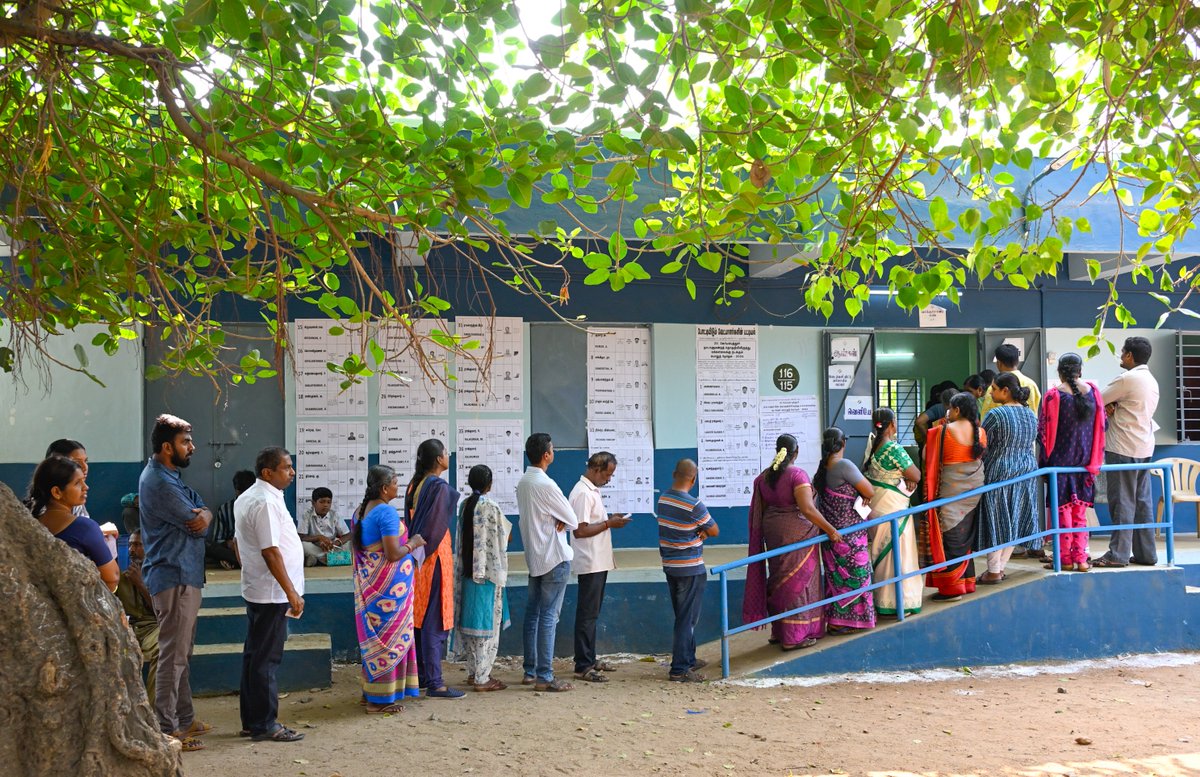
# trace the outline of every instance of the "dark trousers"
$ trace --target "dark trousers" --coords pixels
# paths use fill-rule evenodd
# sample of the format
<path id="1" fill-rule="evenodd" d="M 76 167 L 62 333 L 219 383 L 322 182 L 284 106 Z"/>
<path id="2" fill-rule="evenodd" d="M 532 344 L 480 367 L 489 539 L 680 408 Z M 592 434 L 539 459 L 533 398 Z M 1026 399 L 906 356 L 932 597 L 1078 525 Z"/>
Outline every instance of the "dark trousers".
<path id="1" fill-rule="evenodd" d="M 670 671 L 671 675 L 682 675 L 691 670 L 696 660 L 696 643 L 694 631 L 701 612 L 702 598 L 707 576 L 702 573 L 693 575 L 679 576 L 667 575 L 671 601 L 675 616 L 673 636 L 672 659 Z"/>
<path id="2" fill-rule="evenodd" d="M 1107 471 L 1107 494 L 1112 525 L 1125 525 L 1139 523 L 1153 523 L 1155 519 L 1152 497 L 1151 470 Z M 1131 561 L 1141 564 L 1152 565 L 1158 561 L 1153 528 L 1112 532 L 1107 556 L 1119 563 L 1127 564 Z M 1135 458 L 1111 452 L 1105 452 L 1105 464 L 1147 463 L 1150 458 Z"/>
<path id="3" fill-rule="evenodd" d="M 596 624 L 601 611 L 608 571 L 606 571 L 578 575 L 577 605 L 575 618 L 574 647 L 575 673 L 582 673 L 592 669 L 596 663 Z"/>
<path id="4" fill-rule="evenodd" d="M 441 569 L 435 569 L 433 573 L 427 608 L 423 624 L 414 629 L 414 640 L 417 651 L 418 679 L 420 688 L 439 689 L 445 685 L 442 673 L 442 665 L 450 624 L 442 624 L 441 598 L 443 581 Z"/>
<path id="5" fill-rule="evenodd" d="M 434 690 L 442 688 L 445 684 L 442 673 L 442 661 L 449 631 L 430 625 L 431 619 L 426 619 L 426 627 L 413 630 L 417 650 L 418 678 L 420 687 Z"/>
<path id="6" fill-rule="evenodd" d="M 240 709 L 242 728 L 254 734 L 267 733 L 276 729 L 278 710 L 277 670 L 282 660 L 287 633 L 286 614 L 289 604 L 263 604 L 247 602 L 248 631 L 244 647 L 240 688 Z"/>

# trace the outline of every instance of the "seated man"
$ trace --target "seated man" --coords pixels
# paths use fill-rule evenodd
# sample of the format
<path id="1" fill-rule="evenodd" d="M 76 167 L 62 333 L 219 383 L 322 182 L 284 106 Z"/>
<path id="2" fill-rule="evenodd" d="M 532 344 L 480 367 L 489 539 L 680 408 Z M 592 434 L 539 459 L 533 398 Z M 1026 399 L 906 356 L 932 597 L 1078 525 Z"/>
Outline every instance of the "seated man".
<path id="1" fill-rule="evenodd" d="M 330 489 L 323 487 L 313 489 L 311 504 L 299 521 L 298 530 L 303 545 L 305 566 L 325 565 L 328 551 L 342 546 L 350 540 L 350 531 L 344 519 L 339 518 L 333 508 L 333 495 Z"/>
<path id="2" fill-rule="evenodd" d="M 222 568 L 228 570 L 237 569 L 241 567 L 236 545 L 233 507 L 236 498 L 256 482 L 256 477 L 253 472 L 246 470 L 235 472 L 233 482 L 235 497 L 222 504 L 216 511 L 205 538 L 205 563 L 215 562 Z"/>
<path id="3" fill-rule="evenodd" d="M 154 610 L 151 596 L 142 578 L 141 568 L 145 553 L 139 529 L 130 534 L 128 543 L 129 565 L 121 574 L 115 594 L 122 604 L 132 629 L 141 648 L 143 661 L 149 664 L 146 685 L 147 696 L 153 704 L 154 699 L 159 651 L 159 626 Z"/>

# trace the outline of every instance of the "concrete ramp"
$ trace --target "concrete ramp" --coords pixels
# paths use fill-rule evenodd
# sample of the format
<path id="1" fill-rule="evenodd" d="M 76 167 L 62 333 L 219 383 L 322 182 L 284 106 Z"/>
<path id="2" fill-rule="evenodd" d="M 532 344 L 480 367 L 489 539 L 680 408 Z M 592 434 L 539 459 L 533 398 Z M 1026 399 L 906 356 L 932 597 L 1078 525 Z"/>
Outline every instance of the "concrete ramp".
<path id="1" fill-rule="evenodd" d="M 1200 592 L 1187 590 L 1184 567 L 1135 567 L 1079 573 L 1048 573 L 1032 562 L 1012 562 L 1008 579 L 998 586 L 979 586 L 979 591 L 957 602 L 935 603 L 927 595 L 922 612 L 902 622 L 883 618 L 875 629 L 848 636 L 827 636 L 812 648 L 787 652 L 767 643 L 768 630 L 740 634 L 731 641 L 731 677 L 807 676 L 865 671 L 882 671 L 1084 659 L 1131 653 L 1192 650 L 1200 646 Z M 700 652 L 710 663 L 709 676 L 719 676 L 720 641 L 706 644 Z"/>

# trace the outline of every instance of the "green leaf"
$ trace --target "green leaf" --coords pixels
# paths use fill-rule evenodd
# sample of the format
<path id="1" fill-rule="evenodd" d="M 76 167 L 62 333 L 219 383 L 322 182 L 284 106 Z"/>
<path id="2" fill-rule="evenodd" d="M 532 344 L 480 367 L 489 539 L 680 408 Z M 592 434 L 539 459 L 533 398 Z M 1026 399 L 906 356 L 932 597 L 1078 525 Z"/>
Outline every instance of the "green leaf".
<path id="1" fill-rule="evenodd" d="M 1144 234 L 1149 234 L 1158 230 L 1162 221 L 1160 212 L 1150 209 L 1146 209 L 1141 211 L 1138 222 L 1139 230 Z"/>
<path id="2" fill-rule="evenodd" d="M 532 200 L 532 182 L 524 176 L 514 174 L 507 179 L 506 186 L 509 195 L 516 204 L 523 208 L 528 208 Z"/>
<path id="3" fill-rule="evenodd" d="M 732 83 L 727 83 L 724 87 L 723 91 L 726 105 L 733 114 L 741 116 L 747 116 L 750 112 L 750 101 L 748 96 L 742 88 Z"/>
<path id="4" fill-rule="evenodd" d="M 611 272 L 606 268 L 601 268 L 595 270 L 585 277 L 584 282 L 585 285 L 592 286 L 599 285 L 607 282 Z"/>
<path id="5" fill-rule="evenodd" d="M 685 278 L 686 289 L 690 298 L 694 301 L 696 298 L 696 286 L 694 282 L 689 278 Z"/>

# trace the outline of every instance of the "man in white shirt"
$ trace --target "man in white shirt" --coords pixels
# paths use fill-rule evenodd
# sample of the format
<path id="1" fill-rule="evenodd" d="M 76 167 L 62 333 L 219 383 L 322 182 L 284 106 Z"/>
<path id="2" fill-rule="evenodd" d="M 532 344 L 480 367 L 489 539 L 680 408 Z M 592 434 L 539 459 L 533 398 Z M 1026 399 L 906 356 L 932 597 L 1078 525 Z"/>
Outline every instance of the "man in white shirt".
<path id="1" fill-rule="evenodd" d="M 548 433 L 534 433 L 527 439 L 525 449 L 529 465 L 516 487 L 520 529 L 529 576 L 524 624 L 524 684 L 534 684 L 536 690 L 556 692 L 573 690 L 571 684 L 554 678 L 552 664 L 556 631 L 573 555 L 565 531 L 577 529 L 576 516 L 562 491 L 546 472 L 554 458 L 553 444 Z"/>
<path id="2" fill-rule="evenodd" d="M 576 679 L 594 682 L 608 682 L 602 671 L 612 671 L 614 666 L 596 660 L 596 625 L 601 609 L 608 572 L 616 567 L 610 530 L 624 527 L 630 520 L 628 515 L 606 514 L 599 489 L 611 481 L 617 465 L 616 457 L 611 452 L 598 452 L 589 458 L 586 471 L 572 489 L 569 500 L 579 524 L 573 533 L 572 545 L 574 556 L 572 567 L 578 582 L 574 643 Z"/>
<path id="3" fill-rule="evenodd" d="M 1154 451 L 1154 415 L 1159 399 L 1159 386 L 1147 366 L 1152 350 L 1150 342 L 1145 337 L 1131 337 L 1126 340 L 1121 353 L 1121 365 L 1125 371 L 1100 392 L 1108 415 L 1105 449 L 1105 464 L 1141 463 L 1150 461 Z M 1107 471 L 1107 494 L 1112 525 L 1154 523 L 1150 470 Z M 1157 553 L 1152 528 L 1112 532 L 1108 552 L 1091 562 L 1098 567 L 1123 567 L 1130 563 L 1154 566 L 1157 562 Z"/>
<path id="4" fill-rule="evenodd" d="M 281 447 L 267 447 L 256 458 L 257 482 L 238 497 L 234 505 L 235 534 L 242 561 L 241 586 L 247 610 L 248 627 L 244 650 L 240 690 L 241 733 L 255 741 L 293 742 L 305 736 L 278 723 L 278 696 L 276 673 L 282 659 L 287 633 L 287 616 L 299 617 L 304 611 L 304 554 L 298 533 L 284 501 L 283 490 L 291 484 L 295 472 L 289 452 Z"/>

